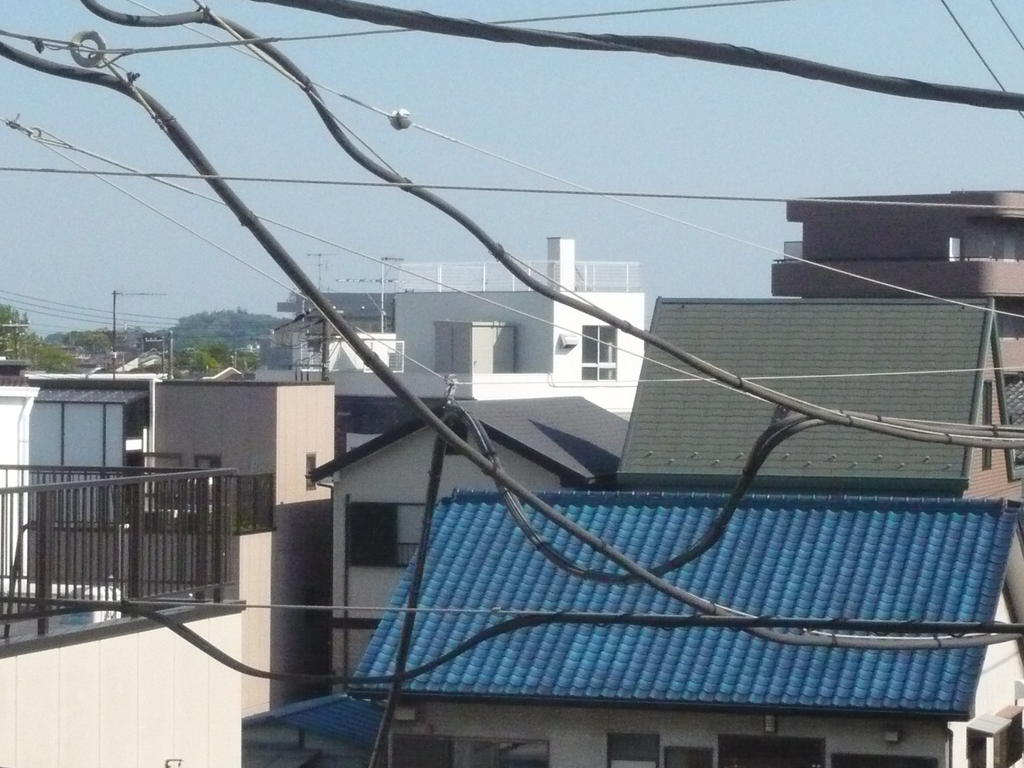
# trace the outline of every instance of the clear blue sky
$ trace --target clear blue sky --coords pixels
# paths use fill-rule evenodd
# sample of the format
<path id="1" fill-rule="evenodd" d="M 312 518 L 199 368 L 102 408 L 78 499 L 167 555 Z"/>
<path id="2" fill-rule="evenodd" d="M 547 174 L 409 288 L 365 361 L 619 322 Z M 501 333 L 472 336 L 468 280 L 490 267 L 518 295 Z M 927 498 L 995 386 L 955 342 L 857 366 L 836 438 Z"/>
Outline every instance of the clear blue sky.
<path id="1" fill-rule="evenodd" d="M 406 108 L 423 124 L 593 187 L 712 194 L 791 196 L 940 192 L 956 189 L 1020 188 L 1024 123 L 1017 114 L 898 99 L 773 74 L 649 56 L 541 50 L 413 33 L 284 45 L 313 78 L 385 109 Z M 111 290 L 165 292 L 167 297 L 124 298 L 123 310 L 173 316 L 222 307 L 269 313 L 285 292 L 93 179 L 2 174 L 3 268 L 0 288 L 72 304 L 109 308 Z M 681 35 L 740 44 L 882 73 L 986 87 L 995 87 L 937 0 L 797 0 L 789 3 L 566 22 L 552 28 Z M 298 89 L 266 67 L 227 50 L 141 56 L 125 60 L 151 92 L 173 110 L 223 173 L 370 179 L 333 144 Z M 579 259 L 642 261 L 650 303 L 658 295 L 739 297 L 768 295 L 771 255 L 601 200 L 459 192 L 450 196 L 522 258 L 542 258 L 547 235 L 576 236 Z M 255 210 L 374 254 L 419 260 L 482 261 L 488 256 L 466 233 L 430 208 L 396 191 L 247 185 L 237 187 Z M 132 165 L 154 170 L 189 170 L 182 159 L 140 108 L 105 89 L 54 79 L 0 60 L 0 112 Z M 341 101 L 332 101 L 339 115 L 405 175 L 424 182 L 545 187 L 543 180 L 416 131 L 394 132 L 382 118 Z M 98 29 L 115 48 L 199 41 L 186 30 L 137 30 L 108 25 L 70 1 L 4 4 L 4 29 L 63 39 L 83 29 Z M 667 213 L 773 248 L 800 235 L 779 204 L 649 202 Z M 276 276 L 274 265 L 224 210 L 138 179 L 118 182 Z M 1024 91 L 1024 56 L 986 1 L 949 0 L 1008 88 Z M 284 35 L 356 30 L 366 25 L 240 0 L 219 0 L 213 9 L 265 34 Z M 501 4 L 448 0 L 395 3 L 453 15 L 498 18 L 627 8 L 628 0 L 510 0 Z M 0 165 L 62 166 L 62 161 L 12 131 L 0 128 Z M 329 258 L 324 287 L 345 290 L 335 278 L 376 276 L 377 267 L 341 254 Z M 315 273 L 315 260 L 304 254 L 331 249 L 286 233 L 281 240 Z M 39 332 L 102 324 L 29 313 Z M 1024 6 L 1001 0 L 1012 23 L 1024 35 Z M 191 1 L 148 0 L 162 11 L 188 10 Z M 632 0 L 636 6 L 670 5 L 670 0 Z M 117 8 L 133 10 L 124 0 L 108 0 Z"/>

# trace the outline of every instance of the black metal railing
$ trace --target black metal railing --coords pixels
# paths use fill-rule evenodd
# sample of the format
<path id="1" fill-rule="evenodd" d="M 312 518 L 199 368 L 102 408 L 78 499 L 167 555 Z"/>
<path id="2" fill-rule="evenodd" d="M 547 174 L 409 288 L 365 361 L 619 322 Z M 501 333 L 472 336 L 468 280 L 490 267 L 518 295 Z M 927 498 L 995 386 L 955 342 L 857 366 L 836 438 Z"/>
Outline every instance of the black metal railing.
<path id="1" fill-rule="evenodd" d="M 275 501 L 275 481 L 274 474 L 266 474 L 238 476 L 235 488 L 235 498 L 233 508 L 233 532 L 237 534 L 246 534 L 272 531 L 274 527 L 273 512 Z"/>
<path id="2" fill-rule="evenodd" d="M 181 473 L 183 469 L 177 468 L 173 469 L 145 467 L 34 465 L 0 464 L 0 488 L 15 486 L 75 482 L 89 480 L 140 476 L 156 474 Z"/>
<path id="3" fill-rule="evenodd" d="M 49 483 L 38 483 L 0 488 L 0 628 L 6 638 L 19 613 L 43 611 L 51 598 L 113 600 L 179 596 L 218 600 L 237 577 L 237 533 L 241 528 L 265 524 L 272 514 L 273 476 L 240 476 L 230 469 L 174 472 Z M 39 618 L 35 631 L 45 634 L 49 620 Z M 20 469 L 29 478 L 38 467 Z"/>

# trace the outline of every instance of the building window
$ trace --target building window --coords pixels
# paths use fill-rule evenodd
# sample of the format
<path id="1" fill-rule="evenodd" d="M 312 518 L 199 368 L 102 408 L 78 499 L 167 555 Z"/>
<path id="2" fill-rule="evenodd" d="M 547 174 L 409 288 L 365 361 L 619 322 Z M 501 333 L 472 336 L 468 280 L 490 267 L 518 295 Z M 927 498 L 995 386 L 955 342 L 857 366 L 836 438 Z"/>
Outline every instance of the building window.
<path id="1" fill-rule="evenodd" d="M 455 739 L 446 737 L 395 735 L 392 742 L 392 765 L 408 768 L 549 768 L 547 742 L 539 741 L 470 739 Z"/>
<path id="2" fill-rule="evenodd" d="M 306 490 L 316 490 L 316 482 L 310 478 L 310 476 L 317 466 L 317 455 L 314 451 L 313 453 L 306 453 L 305 458 L 306 482 Z"/>
<path id="3" fill-rule="evenodd" d="M 665 768 L 713 768 L 713 750 L 706 748 L 676 747 L 666 747 L 664 751 L 665 761 Z"/>
<path id="4" fill-rule="evenodd" d="M 397 566 L 396 558 L 398 523 L 398 505 L 390 503 L 362 502 L 353 502 L 348 505 L 348 563 L 354 566 Z"/>
<path id="5" fill-rule="evenodd" d="M 608 768 L 659 768 L 660 739 L 658 734 L 614 733 L 608 733 L 607 741 Z"/>
<path id="6" fill-rule="evenodd" d="M 610 326 L 586 325 L 582 327 L 582 380 L 615 380 L 617 376 L 617 329 Z"/>
<path id="7" fill-rule="evenodd" d="M 917 757 L 901 757 L 885 755 L 832 754 L 832 768 L 938 768 L 936 759 Z"/>
<path id="8" fill-rule="evenodd" d="M 388 366 L 390 371 L 398 373 L 403 373 L 405 369 L 405 340 L 396 340 L 393 344 L 393 349 L 388 351 L 387 360 Z"/>
<path id="9" fill-rule="evenodd" d="M 198 469 L 216 469 L 221 468 L 222 464 L 221 456 L 212 454 L 196 454 L 194 457 L 194 467 Z"/>
<path id="10" fill-rule="evenodd" d="M 982 423 L 988 425 L 993 424 L 993 382 L 987 381 L 983 383 L 982 398 Z M 982 470 L 988 470 L 992 469 L 993 463 L 993 450 L 989 448 L 982 448 Z"/>
<path id="11" fill-rule="evenodd" d="M 800 738 L 787 738 L 775 736 L 723 736 L 718 739 L 718 764 L 720 768 L 825 768 L 824 740 Z"/>

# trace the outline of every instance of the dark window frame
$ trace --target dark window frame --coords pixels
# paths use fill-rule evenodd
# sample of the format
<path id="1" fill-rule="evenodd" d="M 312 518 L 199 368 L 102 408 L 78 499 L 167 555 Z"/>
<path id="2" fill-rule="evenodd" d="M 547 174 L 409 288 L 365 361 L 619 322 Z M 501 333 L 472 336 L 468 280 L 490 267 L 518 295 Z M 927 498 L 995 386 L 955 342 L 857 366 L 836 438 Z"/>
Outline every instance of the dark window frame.
<path id="1" fill-rule="evenodd" d="M 673 757 L 678 756 L 688 757 L 687 768 L 714 768 L 714 750 L 710 747 L 676 746 L 664 746 L 663 751 L 663 768 L 674 768 L 674 762 Z"/>
<path id="2" fill-rule="evenodd" d="M 307 452 L 305 455 L 306 481 L 306 490 L 316 490 L 317 486 L 315 481 L 310 476 L 317 466 L 317 456 L 316 452 Z"/>
<path id="3" fill-rule="evenodd" d="M 982 424 L 989 425 L 993 424 L 993 406 L 994 382 L 990 381 L 984 381 L 982 387 Z M 993 467 L 993 449 L 989 448 L 982 448 L 982 470 L 991 470 Z"/>
<path id="4" fill-rule="evenodd" d="M 545 749 L 545 763 L 549 767 L 551 763 L 550 750 L 550 741 L 546 739 L 518 739 L 506 737 L 479 738 L 475 737 L 457 737 L 440 734 L 416 734 L 396 733 L 391 736 L 391 752 L 392 764 L 399 764 L 395 752 L 396 742 L 405 741 L 414 743 L 419 742 L 418 749 L 410 748 L 421 759 L 413 763 L 409 762 L 407 753 L 400 756 L 407 761 L 401 765 L 416 768 L 449 768 L 453 763 L 456 743 L 465 743 L 470 742 L 491 745 L 499 748 L 503 745 L 530 744 L 543 744 Z M 427 763 L 421 758 L 431 750 L 422 749 L 425 746 L 441 747 L 435 751 L 437 756 L 441 762 Z"/>
<path id="5" fill-rule="evenodd" d="M 372 567 L 399 567 L 398 558 L 398 511 L 400 504 L 396 502 L 372 502 L 350 501 L 347 506 L 346 560 L 349 566 Z"/>
<path id="6" fill-rule="evenodd" d="M 193 466 L 198 469 L 218 469 L 222 467 L 222 456 L 219 454 L 194 454 L 193 459 Z"/>
<path id="7" fill-rule="evenodd" d="M 832 753 L 830 757 L 833 768 L 938 768 L 938 761 L 934 758 L 915 756 L 857 753 Z"/>
<path id="8" fill-rule="evenodd" d="M 656 732 L 634 732 L 610 731 L 606 734 L 606 765 L 611 768 L 613 760 L 627 760 L 641 762 L 652 762 L 655 768 L 661 768 L 661 734 Z M 613 756 L 613 739 L 631 739 L 653 739 L 654 743 L 646 745 L 642 754 L 638 754 L 641 750 L 626 749 L 627 755 Z"/>

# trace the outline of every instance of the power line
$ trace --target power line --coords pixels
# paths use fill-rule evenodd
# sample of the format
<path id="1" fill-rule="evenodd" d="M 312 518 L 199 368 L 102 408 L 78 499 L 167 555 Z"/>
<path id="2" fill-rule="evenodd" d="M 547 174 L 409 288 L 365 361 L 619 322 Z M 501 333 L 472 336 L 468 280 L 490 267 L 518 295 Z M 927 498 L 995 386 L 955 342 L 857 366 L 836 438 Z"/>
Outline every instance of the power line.
<path id="1" fill-rule="evenodd" d="M 109 317 L 109 311 L 99 308 L 60 302 L 42 297 L 38 297 L 9 290 L 5 288 L 0 293 L 0 294 L 12 296 L 22 299 L 40 302 L 46 305 L 51 305 L 73 309 L 87 310 L 87 311 Z M 151 315 L 143 313 L 133 313 L 125 312 L 120 314 L 129 317 L 139 318 L 153 320 L 166 320 L 177 321 L 179 318 L 167 316 Z"/>
<path id="2" fill-rule="evenodd" d="M 656 575 L 543 500 L 527 486 L 501 470 L 455 432 L 380 361 L 356 331 L 332 306 L 282 245 L 227 184 L 213 179 L 209 184 L 280 267 L 353 348 L 364 363 L 450 445 L 482 471 L 525 500 L 546 519 L 615 565 L 663 594 L 703 614 L 749 617 L 731 606 L 721 605 L 677 586 Z M 118 92 L 142 106 L 187 160 L 201 173 L 218 173 L 173 113 L 131 81 L 100 72 L 78 70 L 22 53 L 0 42 L 0 55 L 17 63 L 43 73 L 86 82 Z M 760 638 L 782 644 L 803 646 L 890 649 L 977 647 L 1004 640 L 994 634 L 976 637 L 935 637 L 928 640 L 900 638 L 881 640 L 855 635 L 844 636 L 831 632 L 790 633 L 756 627 L 747 631 Z M 793 407 L 796 412 L 831 423 L 927 442 L 985 447 L 1016 447 L 1017 442 L 949 434 L 940 435 L 913 427 L 898 426 L 817 405 Z M 792 398 L 744 380 L 646 332 L 639 332 L 609 313 L 583 305 L 581 310 L 648 341 L 690 366 L 737 389 L 755 393 L 785 408 L 799 404 Z M 210 653 L 224 653 L 184 626 L 171 626 L 172 631 L 191 633 L 195 642 L 207 645 Z M 529 277 L 523 282 L 551 299 L 544 283 Z M 575 308 L 582 306 L 562 295 L 557 301 Z M 514 264 L 506 264 L 511 272 L 518 272 Z M 495 258 L 505 255 L 499 247 Z M 159 614 L 153 619 L 164 623 Z"/>
<path id="3" fill-rule="evenodd" d="M 207 237 L 178 219 L 166 213 L 124 188 L 108 179 L 100 177 L 98 179 L 175 225 L 242 265 L 289 291 L 295 290 L 294 286 L 287 284 Z M 385 340 L 374 338 L 374 342 L 380 344 L 394 354 L 401 354 L 403 358 L 407 360 L 445 382 L 446 377 L 428 366 L 403 352 L 399 353 L 396 348 Z M 43 146 L 86 172 L 85 167 L 50 143 L 42 142 Z"/>
<path id="4" fill-rule="evenodd" d="M 995 0 L 989 0 L 991 5 L 1001 20 L 1006 29 L 1011 35 L 1019 47 L 1024 51 L 1024 44 L 1004 14 Z"/>
<path id="5" fill-rule="evenodd" d="M 939 0 L 939 1 L 963 37 L 1001 91 L 1006 92 L 1007 90 L 999 78 L 954 12 L 946 0 Z M 1017 111 L 1023 120 L 1024 118 L 1024 111 Z"/>
<path id="6" fill-rule="evenodd" d="M 773 381 L 926 375 L 942 375 L 984 372 L 1018 372 L 1018 369 L 987 366 L 974 368 L 906 370 L 898 371 L 859 371 L 844 373 L 765 375 L 745 376 L 750 381 Z M 441 288 L 464 295 L 480 302 L 511 312 L 561 331 L 576 332 L 570 328 L 483 295 L 457 288 L 440 280 L 420 274 L 409 268 L 389 262 L 393 269 L 422 279 Z M 684 378 L 663 378 L 605 381 L 601 386 L 633 386 L 643 383 L 657 384 L 694 383 L 718 384 L 717 380 L 692 374 L 669 364 L 615 344 L 617 352 L 639 358 L 684 375 Z M 265 221 L 376 263 L 385 263 L 383 259 L 262 216 Z M 61 139 L 61 145 L 71 151 L 79 152 L 119 167 L 127 167 L 117 161 L 96 154 Z M 218 199 L 175 184 L 165 183 L 172 188 L 221 205 Z M 446 377 L 402 352 L 412 362 L 442 380 Z M 163 176 L 136 172 L 124 172 L 130 175 L 138 175 L 163 183 Z M 176 224 L 181 223 L 150 204 L 143 205 Z M 108 172 L 85 169 L 76 172 L 85 175 L 108 176 Z M 553 388 L 568 387 L 578 388 L 577 384 L 560 383 L 551 380 L 548 385 Z M 288 290 L 293 291 L 294 287 L 281 282 L 264 272 L 258 272 Z M 257 269 L 240 257 L 232 255 L 235 260 L 250 268 Z M 81 168 L 85 167 L 59 151 L 60 156 Z M 397 349 L 379 339 L 375 339 L 397 355 Z M 142 203 L 137 197 L 117 186 L 117 190 Z M 302 344 L 280 344 L 291 349 L 299 348 Z M 45 131 L 34 129 L 45 135 L 54 136 Z M 252 338 L 252 334 L 239 334 L 247 338 Z M 44 148 L 53 149 L 50 145 L 43 143 Z M 509 382 L 508 386 L 515 386 L 516 382 Z"/>
<path id="7" fill-rule="evenodd" d="M 411 29 L 442 35 L 484 40 L 499 43 L 587 51 L 638 53 L 703 61 L 765 71 L 772 71 L 807 79 L 819 80 L 850 88 L 909 98 L 1016 111 L 1024 109 L 1024 94 L 997 91 L 873 74 L 746 47 L 678 37 L 611 34 L 596 35 L 577 32 L 556 32 L 529 28 L 505 26 L 349 0 L 253 0 L 259 2 L 306 10 L 337 17 Z"/>
<path id="8" fill-rule="evenodd" d="M 258 43 L 304 42 L 406 33 L 414 30 L 395 28 L 348 32 L 239 38 L 235 40 L 193 44 L 177 44 L 158 46 L 109 48 L 104 49 L 105 53 L 119 58 L 139 54 L 193 51 L 242 46 Z M 496 25 L 563 21 L 618 17 L 684 11 L 704 10 L 785 3 L 794 0 L 728 0 L 720 3 L 703 3 L 613 11 L 609 11 L 530 17 L 491 21 Z M 83 47 L 71 41 L 5 32 L 0 29 L 0 35 L 33 43 L 44 42 L 52 49 L 64 49 Z"/>
<path id="9" fill-rule="evenodd" d="M 697 357 L 651 333 L 638 329 L 614 315 L 575 295 L 571 298 L 521 268 L 521 264 L 471 219 L 452 205 L 428 192 L 414 188 L 408 190 L 455 220 L 471 232 L 488 251 L 523 283 L 548 298 L 601 320 L 607 324 L 645 341 L 697 370 L 719 380 L 719 385 L 729 387 L 746 395 L 823 419 L 828 422 L 895 436 L 903 436 L 922 441 L 964 444 L 994 430 L 964 425 L 958 434 L 922 429 L 912 421 L 830 409 L 751 382 Z M 75 79 L 87 79 L 125 93 L 142 105 L 172 139 L 180 140 L 179 149 L 186 145 L 197 160 L 195 167 L 202 172 L 213 172 L 209 165 L 186 136 L 169 131 L 141 91 L 128 79 L 121 77 L 105 81 L 84 76 L 80 71 L 22 54 L 3 46 L 0 53 L 35 68 Z M 408 180 L 384 170 L 352 145 L 311 86 L 303 89 L 338 143 L 357 161 L 383 179 L 407 182 Z M 173 20 L 168 17 L 155 17 L 148 20 L 104 10 L 105 17 L 131 26 L 181 24 L 191 20 L 209 22 L 206 13 L 184 14 Z M 308 85 L 310 81 L 296 65 L 271 46 L 263 44 L 261 52 L 273 60 L 277 69 L 296 81 Z M 261 219 L 243 207 L 234 192 L 218 180 L 212 179 L 207 182 L 225 197 L 234 200 L 252 226 L 255 235 Z M 293 279 L 305 279 L 305 275 L 292 263 L 288 254 L 281 248 L 278 261 L 294 272 Z M 989 447 L 1012 447 L 1012 441 L 1004 441 L 997 437 L 982 437 Z M 435 429 L 443 427 L 422 403 L 416 403 L 428 423 L 436 422 Z M 244 28 L 232 23 L 231 28 L 239 34 L 250 34 Z M 377 374 L 392 380 L 391 372 L 387 370 Z M 82 0 L 89 7 L 98 6 L 95 0 Z M 265 236 L 260 242 L 278 247 L 275 241 L 268 241 Z M 393 380 L 392 390 L 406 389 Z M 413 403 L 417 399 L 410 393 L 406 393 Z M 460 441 L 464 453 L 469 446 Z M 225 25 L 225 20 L 218 18 L 217 24 Z M 325 315 L 330 313 L 317 305 Z"/>
<path id="10" fill-rule="evenodd" d="M 425 126 L 413 122 L 412 127 L 514 166 L 573 187 L 582 192 L 603 197 L 641 211 L 708 234 L 730 240 L 739 244 L 765 251 L 777 257 L 799 262 L 820 269 L 908 294 L 940 301 L 945 301 L 963 306 L 972 306 L 964 302 L 948 299 L 865 276 L 827 264 L 797 257 L 779 250 L 711 229 L 619 198 L 621 196 L 598 192 L 586 186 L 541 170 Z M 105 9 L 95 0 L 82 0 L 88 7 L 103 18 L 117 23 L 133 25 L 141 24 L 140 17 L 132 17 Z M 350 102 L 383 116 L 390 117 L 390 113 L 336 90 L 327 87 L 322 84 L 307 78 L 308 82 Z M 189 23 L 178 18 L 172 21 L 169 17 L 147 17 L 146 23 L 163 26 Z M 894 80 L 892 79 L 852 71 L 852 75 L 859 75 L 869 80 Z M 128 0 L 134 5 L 155 13 L 154 9 L 136 0 Z M 258 56 L 250 51 L 239 49 L 240 53 L 246 54 L 265 62 L 266 58 Z M 206 20 L 199 14 L 191 14 L 191 22 L 201 22 Z M 998 314 L 1024 317 L 1024 315 L 993 309 Z M 948 86 L 953 89 L 967 92 L 979 90 Z M 193 29 L 196 33 L 208 38 L 212 37 L 201 30 Z M 254 0 L 258 2 L 278 3 L 280 0 Z M 919 85 L 935 86 L 933 84 L 923 84 L 916 81 L 905 81 Z M 365 9 L 381 7 L 356 4 Z M 405 180 L 394 186 L 405 187 Z M 279 4 L 289 5 L 291 0 L 285 0 Z M 776 57 L 790 61 L 789 57 Z M 779 71 L 796 74 L 785 69 Z M 466 22 L 477 25 L 481 22 Z M 744 49 L 756 53 L 762 53 L 749 49 Z M 735 63 L 726 60 L 721 63 Z M 784 202 L 779 199 L 771 202 Z M 847 70 L 836 70 L 843 72 Z"/>
<path id="11" fill-rule="evenodd" d="M 401 183 L 380 181 L 365 181 L 299 177 L 236 175 L 221 174 L 215 178 L 225 181 L 295 185 L 332 186 L 363 188 L 394 188 L 415 187 L 445 191 L 465 191 L 579 197 L 618 197 L 694 201 L 772 204 L 796 202 L 877 208 L 942 209 L 965 210 L 975 212 L 1024 212 L 1024 206 L 985 204 L 886 200 L 850 197 L 776 196 L 753 196 L 585 189 L 568 189 L 483 185 L 437 184 L 418 182 Z M 0 166 L 0 172 L 59 175 L 80 175 L 152 179 L 207 180 L 213 177 L 192 173 L 152 171 L 108 171 L 65 169 L 48 167 Z"/>

